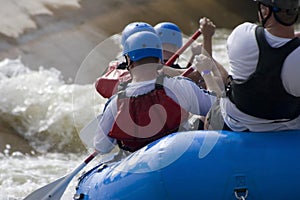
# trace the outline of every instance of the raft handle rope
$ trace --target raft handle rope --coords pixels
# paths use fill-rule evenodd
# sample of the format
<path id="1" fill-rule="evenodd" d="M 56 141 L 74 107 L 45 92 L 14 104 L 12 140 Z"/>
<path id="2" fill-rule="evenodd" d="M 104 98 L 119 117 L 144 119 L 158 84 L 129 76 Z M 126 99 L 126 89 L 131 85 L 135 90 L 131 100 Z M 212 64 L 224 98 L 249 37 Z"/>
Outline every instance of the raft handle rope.
<path id="1" fill-rule="evenodd" d="M 246 199 L 248 196 L 248 189 L 244 188 L 242 189 L 235 189 L 234 192 L 236 199 L 241 200 L 246 200 Z M 245 195 L 239 195 L 239 193 L 243 193 Z"/>

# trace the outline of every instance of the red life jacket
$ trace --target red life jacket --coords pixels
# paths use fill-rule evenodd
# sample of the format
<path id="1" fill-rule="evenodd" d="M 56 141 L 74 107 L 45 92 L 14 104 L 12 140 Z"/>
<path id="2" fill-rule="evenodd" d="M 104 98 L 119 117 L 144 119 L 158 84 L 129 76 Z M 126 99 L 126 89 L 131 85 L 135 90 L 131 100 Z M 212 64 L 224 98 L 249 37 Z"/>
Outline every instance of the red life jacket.
<path id="1" fill-rule="evenodd" d="M 131 77 L 128 70 L 126 69 L 118 69 L 118 65 L 121 64 L 117 61 L 113 61 L 111 62 L 110 62 L 109 66 L 106 72 L 96 81 L 95 86 L 96 89 L 99 94 L 105 98 L 109 98 L 113 95 L 117 93 L 120 82 L 125 82 L 130 80 L 132 78 Z"/>
<path id="2" fill-rule="evenodd" d="M 108 135 L 113 138 L 117 139 L 120 148 L 133 152 L 158 139 L 169 134 L 177 131 L 182 123 L 188 118 L 188 112 L 185 110 L 171 98 L 166 93 L 163 86 L 163 82 L 164 76 L 161 76 L 156 80 L 155 89 L 146 94 L 133 97 L 126 97 L 125 90 L 119 92 L 117 102 L 118 112 L 112 128 Z"/>

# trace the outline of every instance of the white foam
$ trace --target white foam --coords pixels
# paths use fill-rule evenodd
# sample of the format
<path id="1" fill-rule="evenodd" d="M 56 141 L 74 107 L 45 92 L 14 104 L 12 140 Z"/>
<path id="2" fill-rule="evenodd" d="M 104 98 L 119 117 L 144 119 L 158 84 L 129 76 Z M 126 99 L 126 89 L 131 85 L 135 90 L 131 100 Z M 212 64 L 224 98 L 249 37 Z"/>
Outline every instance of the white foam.
<path id="1" fill-rule="evenodd" d="M 29 0 L 31 1 L 25 0 L 18 0 L 14 1 L 0 0 L 0 6 L 1 4 L 0 13 L 0 33 L 8 37 L 16 38 L 20 36 L 25 30 L 37 28 L 37 23 L 33 20 L 33 16 L 38 15 L 52 15 L 52 12 L 48 9 L 49 7 L 53 9 L 58 9 L 62 7 L 78 8 L 80 7 L 79 0 Z"/>
<path id="2" fill-rule="evenodd" d="M 1 120 L 7 123 L 26 139 L 27 139 L 34 148 L 40 152 L 60 150 L 58 151 L 72 151 L 77 149 L 81 144 L 77 134 L 86 124 L 89 121 L 102 111 L 104 99 L 97 95 L 93 84 L 86 85 L 66 84 L 63 80 L 60 71 L 54 68 L 48 69 L 41 68 L 36 71 L 31 70 L 22 64 L 21 59 L 15 60 L 5 60 L 0 63 L 0 78 L 0 106 Z"/>

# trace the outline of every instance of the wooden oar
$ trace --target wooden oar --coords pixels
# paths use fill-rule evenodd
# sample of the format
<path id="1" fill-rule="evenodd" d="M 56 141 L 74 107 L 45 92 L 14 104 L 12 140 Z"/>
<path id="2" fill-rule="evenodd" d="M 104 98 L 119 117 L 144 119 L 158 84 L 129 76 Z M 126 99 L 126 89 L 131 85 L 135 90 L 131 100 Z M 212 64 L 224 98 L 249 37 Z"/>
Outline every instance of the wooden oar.
<path id="1" fill-rule="evenodd" d="M 84 160 L 84 162 L 75 169 L 69 174 L 65 176 L 60 178 L 57 180 L 38 189 L 32 193 L 27 196 L 24 200 L 59 200 L 63 194 L 71 180 L 92 160 L 96 157 L 98 153 L 95 151 L 89 156 Z"/>

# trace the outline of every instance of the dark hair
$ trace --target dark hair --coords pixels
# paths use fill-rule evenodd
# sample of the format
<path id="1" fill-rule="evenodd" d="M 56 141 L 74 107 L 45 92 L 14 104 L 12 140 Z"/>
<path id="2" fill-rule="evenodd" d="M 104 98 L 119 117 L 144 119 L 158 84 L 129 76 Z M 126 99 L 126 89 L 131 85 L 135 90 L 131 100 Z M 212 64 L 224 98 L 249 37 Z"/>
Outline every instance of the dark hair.
<path id="1" fill-rule="evenodd" d="M 283 25 L 287 26 L 291 26 L 291 25 L 295 24 L 298 18 L 299 10 L 298 8 L 288 9 L 277 9 L 277 11 L 274 7 L 273 10 L 274 16 L 277 21 L 278 22 Z"/>

